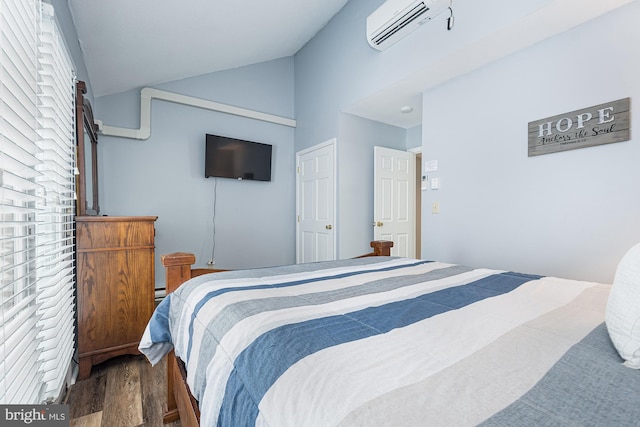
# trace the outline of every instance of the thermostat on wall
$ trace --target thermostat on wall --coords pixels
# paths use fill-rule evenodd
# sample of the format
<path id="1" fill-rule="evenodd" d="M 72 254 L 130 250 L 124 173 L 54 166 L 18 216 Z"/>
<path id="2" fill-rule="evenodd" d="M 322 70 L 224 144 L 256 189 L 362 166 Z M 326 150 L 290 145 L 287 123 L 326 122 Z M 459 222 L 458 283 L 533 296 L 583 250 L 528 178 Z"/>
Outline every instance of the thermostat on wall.
<path id="1" fill-rule="evenodd" d="M 438 170 L 438 161 L 436 160 L 428 160 L 430 161 L 425 161 L 424 168 L 426 169 L 423 171 L 428 172 L 434 172 Z"/>

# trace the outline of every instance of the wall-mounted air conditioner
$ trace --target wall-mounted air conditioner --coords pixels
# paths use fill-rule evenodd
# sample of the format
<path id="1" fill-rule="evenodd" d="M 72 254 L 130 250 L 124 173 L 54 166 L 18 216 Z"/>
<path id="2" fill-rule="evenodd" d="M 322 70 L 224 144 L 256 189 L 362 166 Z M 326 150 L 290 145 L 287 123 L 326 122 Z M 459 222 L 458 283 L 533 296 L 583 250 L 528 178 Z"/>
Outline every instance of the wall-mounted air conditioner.
<path id="1" fill-rule="evenodd" d="M 367 17 L 367 36 L 369 44 L 374 48 L 378 50 L 383 50 L 390 46 L 409 34 L 434 17 L 451 7 L 451 0 L 425 0 L 421 1 L 411 0 L 388 0 Z"/>

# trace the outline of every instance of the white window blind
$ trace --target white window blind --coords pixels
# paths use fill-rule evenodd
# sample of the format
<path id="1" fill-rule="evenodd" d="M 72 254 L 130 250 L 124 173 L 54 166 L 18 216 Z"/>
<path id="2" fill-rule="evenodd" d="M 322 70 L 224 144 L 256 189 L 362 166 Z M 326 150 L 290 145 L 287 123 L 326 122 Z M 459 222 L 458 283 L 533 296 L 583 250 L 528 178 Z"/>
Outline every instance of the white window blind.
<path id="1" fill-rule="evenodd" d="M 43 3 L 39 51 L 39 92 L 38 96 L 39 124 L 39 163 L 36 168 L 41 173 L 35 180 L 45 192 L 37 204 L 36 227 L 38 295 L 38 311 L 41 345 L 40 361 L 46 386 L 45 399 L 55 398 L 64 384 L 66 373 L 74 351 L 74 270 L 75 142 L 75 76 L 73 64 L 54 19 L 53 8 L 50 4 Z"/>
<path id="2" fill-rule="evenodd" d="M 1 0 L 0 5 L 0 325 L 0 403 L 39 403 L 57 398 L 61 391 L 74 349 L 73 300 L 74 274 L 73 232 L 75 144 L 74 139 L 74 78 L 73 65 L 53 18 L 53 7 L 36 0 Z"/>

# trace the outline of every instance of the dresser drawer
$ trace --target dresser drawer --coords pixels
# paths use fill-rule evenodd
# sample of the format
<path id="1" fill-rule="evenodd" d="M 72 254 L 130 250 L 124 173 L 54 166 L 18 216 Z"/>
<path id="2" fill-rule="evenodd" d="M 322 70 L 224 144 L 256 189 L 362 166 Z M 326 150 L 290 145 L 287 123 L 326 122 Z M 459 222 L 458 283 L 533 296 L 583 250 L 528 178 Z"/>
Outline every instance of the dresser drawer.
<path id="1" fill-rule="evenodd" d="M 157 217 L 76 217 L 76 237 L 77 251 L 115 248 L 119 249 L 137 247 L 152 247 L 154 244 L 154 237 L 155 233 L 154 222 Z"/>

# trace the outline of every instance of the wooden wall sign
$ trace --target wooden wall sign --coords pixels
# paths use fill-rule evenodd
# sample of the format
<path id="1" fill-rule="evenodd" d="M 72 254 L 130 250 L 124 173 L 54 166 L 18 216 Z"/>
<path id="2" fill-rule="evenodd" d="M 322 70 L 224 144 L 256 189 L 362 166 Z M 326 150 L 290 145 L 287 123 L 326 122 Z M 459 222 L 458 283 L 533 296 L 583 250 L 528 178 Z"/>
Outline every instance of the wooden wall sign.
<path id="1" fill-rule="evenodd" d="M 535 121 L 528 124 L 528 157 L 533 156 L 630 140 L 630 97 L 618 100 Z"/>

